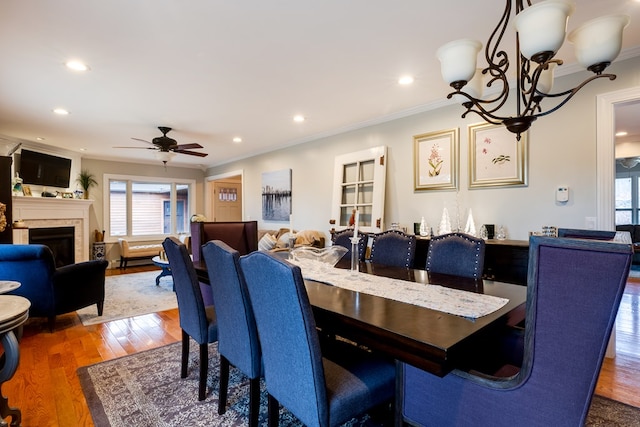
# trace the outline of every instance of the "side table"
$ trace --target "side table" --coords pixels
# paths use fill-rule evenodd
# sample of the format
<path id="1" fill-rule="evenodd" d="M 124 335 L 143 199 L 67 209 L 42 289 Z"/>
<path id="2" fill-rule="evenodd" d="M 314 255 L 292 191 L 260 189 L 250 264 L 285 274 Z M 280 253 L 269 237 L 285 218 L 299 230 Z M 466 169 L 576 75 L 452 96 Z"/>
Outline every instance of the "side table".
<path id="1" fill-rule="evenodd" d="M 156 286 L 159 286 L 159 282 L 161 277 L 167 276 L 171 276 L 171 271 L 169 266 L 169 262 L 167 259 L 163 259 L 159 256 L 157 255 L 152 258 L 152 260 L 153 264 L 161 268 L 162 270 L 158 276 L 156 278 Z"/>
<path id="2" fill-rule="evenodd" d="M 19 296 L 11 295 L 2 295 L 0 298 L 0 342 L 4 350 L 4 362 L 0 368 L 0 415 L 3 421 L 7 417 L 11 416 L 11 422 L 10 426 L 21 426 L 21 414 L 20 410 L 9 406 L 8 399 L 2 393 L 2 385 L 13 377 L 17 368 L 19 361 L 19 348 L 18 341 L 14 333 L 14 330 L 24 324 L 28 318 L 28 311 L 31 304 L 27 299 Z"/>

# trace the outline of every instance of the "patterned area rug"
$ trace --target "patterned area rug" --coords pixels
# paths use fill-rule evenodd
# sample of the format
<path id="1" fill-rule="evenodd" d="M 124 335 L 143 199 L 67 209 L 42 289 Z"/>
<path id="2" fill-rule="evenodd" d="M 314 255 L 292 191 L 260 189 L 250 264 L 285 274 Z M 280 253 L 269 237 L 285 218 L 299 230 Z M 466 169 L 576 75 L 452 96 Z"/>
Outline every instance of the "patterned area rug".
<path id="1" fill-rule="evenodd" d="M 198 379 L 197 346 L 192 340 L 188 377 L 180 380 L 180 344 L 176 343 L 117 359 L 78 369 L 78 375 L 96 427 L 135 426 L 139 427 L 178 426 L 248 426 L 248 397 L 249 381 L 235 369 L 231 368 L 227 412 L 223 415 L 217 415 L 219 361 L 216 343 L 209 345 L 209 371 L 207 397 L 202 403 L 197 400 Z M 640 409 L 598 396 L 594 396 L 586 426 L 640 426 Z M 381 426 L 380 418 L 365 415 L 347 422 L 345 426 L 376 427 Z M 288 412 L 281 409 L 280 425 L 290 427 L 303 425 Z M 266 425 L 266 391 L 262 385 L 260 425 Z"/>
<path id="2" fill-rule="evenodd" d="M 90 306 L 76 311 L 84 326 L 166 310 L 177 308 L 177 302 L 173 287 L 173 280 L 171 276 L 165 276 L 160 279 L 160 285 L 156 286 L 155 279 L 161 271 L 161 270 L 111 276 L 106 276 L 105 287 L 105 300 L 102 317 L 97 315 L 97 310 L 95 305 Z"/>
<path id="3" fill-rule="evenodd" d="M 207 384 L 207 398 L 203 401 L 197 401 L 199 374 L 197 344 L 192 340 L 188 376 L 184 379 L 180 379 L 180 365 L 181 343 L 176 343 L 78 369 L 78 376 L 96 427 L 112 427 L 224 426 L 248 426 L 249 380 L 231 366 L 226 411 L 222 416 L 217 414 L 219 379 L 219 357 L 216 343 L 209 345 L 209 372 Z M 304 427 L 301 423 L 286 410 L 280 410 L 280 427 Z M 374 422 L 366 415 L 342 425 L 353 427 L 381 427 L 379 423 Z M 261 410 L 259 425 L 267 425 L 267 395 L 263 383 L 261 387 Z"/>

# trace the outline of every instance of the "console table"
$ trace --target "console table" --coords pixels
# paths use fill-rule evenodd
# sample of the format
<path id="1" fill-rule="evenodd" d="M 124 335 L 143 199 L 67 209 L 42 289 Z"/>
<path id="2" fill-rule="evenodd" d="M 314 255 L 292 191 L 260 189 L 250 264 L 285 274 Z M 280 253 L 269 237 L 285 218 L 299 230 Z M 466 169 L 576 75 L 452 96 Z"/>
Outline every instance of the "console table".
<path id="1" fill-rule="evenodd" d="M 526 286 L 527 282 L 529 246 L 528 241 L 524 240 L 507 240 L 487 239 L 485 247 L 485 256 L 483 278 L 496 281 L 517 284 Z M 416 242 L 416 251 L 414 264 L 414 268 L 421 269 L 425 269 L 430 239 L 422 237 L 417 237 Z"/>

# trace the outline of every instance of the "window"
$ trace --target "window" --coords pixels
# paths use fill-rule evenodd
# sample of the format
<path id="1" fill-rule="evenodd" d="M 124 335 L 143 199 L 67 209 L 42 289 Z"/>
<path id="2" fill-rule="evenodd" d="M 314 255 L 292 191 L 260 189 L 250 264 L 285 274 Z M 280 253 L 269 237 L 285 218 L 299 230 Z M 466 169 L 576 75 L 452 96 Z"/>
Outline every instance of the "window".
<path id="1" fill-rule="evenodd" d="M 338 229 L 346 228 L 349 224 L 349 220 L 354 209 L 359 210 L 359 227 L 364 231 L 377 233 L 383 230 L 384 224 L 384 200 L 386 173 L 386 147 L 382 146 L 336 157 L 334 167 L 334 186 L 332 216 Z"/>
<path id="2" fill-rule="evenodd" d="M 195 181 L 177 182 L 163 178 L 129 177 L 106 175 L 105 180 L 109 186 L 108 199 L 105 203 L 105 220 L 108 230 L 107 235 L 111 237 L 124 237 L 157 238 L 167 235 L 185 233 L 189 232 L 189 219 L 191 215 L 191 188 L 195 185 Z"/>
<path id="3" fill-rule="evenodd" d="M 640 219 L 639 213 L 640 205 L 640 187 L 639 182 L 640 172 L 632 172 L 630 173 L 618 174 L 615 180 L 615 221 L 616 225 L 629 224 L 638 224 Z"/>

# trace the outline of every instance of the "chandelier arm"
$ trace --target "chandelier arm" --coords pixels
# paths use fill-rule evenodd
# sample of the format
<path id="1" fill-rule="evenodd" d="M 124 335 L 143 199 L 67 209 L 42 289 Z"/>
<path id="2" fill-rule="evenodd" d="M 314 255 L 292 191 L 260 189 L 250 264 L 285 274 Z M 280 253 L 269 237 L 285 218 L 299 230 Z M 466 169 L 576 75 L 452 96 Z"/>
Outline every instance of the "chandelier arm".
<path id="1" fill-rule="evenodd" d="M 488 40 L 485 49 L 485 57 L 490 69 L 493 66 L 505 73 L 509 66 L 508 57 L 504 51 L 498 51 L 502 39 L 506 30 L 511 12 L 512 4 L 512 0 L 507 0 L 503 14 Z M 501 57 L 500 62 L 496 62 L 496 57 Z"/>
<path id="2" fill-rule="evenodd" d="M 496 118 L 493 116 L 489 116 L 482 114 L 480 111 L 469 109 L 463 113 L 461 117 L 464 118 L 470 113 L 472 113 L 476 114 L 482 118 L 483 120 L 487 122 L 495 125 L 499 125 L 503 124 L 503 119 L 501 118 Z"/>
<path id="3" fill-rule="evenodd" d="M 463 92 L 455 92 L 448 95 L 447 97 L 450 98 L 454 95 L 463 95 L 469 99 L 469 101 L 462 104 L 466 110 L 461 117 L 464 118 L 470 112 L 477 114 L 488 122 L 496 124 L 501 124 L 503 120 L 507 119 L 509 117 L 503 117 L 493 114 L 498 108 L 487 110 L 480 104 L 488 102 L 476 99 Z"/>
<path id="4" fill-rule="evenodd" d="M 532 114 L 533 117 L 541 117 L 549 114 L 556 111 L 564 105 L 579 91 L 585 86 L 592 81 L 599 78 L 606 77 L 610 80 L 615 80 L 617 76 L 613 74 L 602 74 L 598 75 L 595 75 L 582 82 L 580 85 L 572 89 L 562 92 L 554 94 L 545 94 L 544 97 L 557 97 L 569 95 L 557 105 L 551 109 L 545 112 L 538 114 Z"/>

